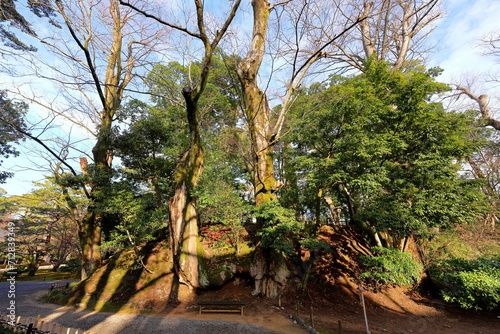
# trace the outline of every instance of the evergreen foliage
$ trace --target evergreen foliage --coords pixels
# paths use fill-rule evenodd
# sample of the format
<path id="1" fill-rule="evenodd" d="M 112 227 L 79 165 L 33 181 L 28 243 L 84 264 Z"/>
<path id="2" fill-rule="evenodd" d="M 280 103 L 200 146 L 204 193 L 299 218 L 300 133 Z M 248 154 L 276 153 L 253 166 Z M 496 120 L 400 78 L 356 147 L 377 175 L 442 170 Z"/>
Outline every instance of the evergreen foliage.
<path id="1" fill-rule="evenodd" d="M 436 281 L 440 289 L 442 296 L 445 301 L 459 304 L 461 308 L 480 310 L 492 310 L 500 306 L 500 256 L 494 257 L 482 257 L 472 260 L 457 258 L 439 261 L 432 266 L 430 270 L 432 279 Z"/>
<path id="2" fill-rule="evenodd" d="M 8 27 L 11 26 L 27 34 L 36 36 L 36 33 L 32 27 L 31 23 L 19 12 L 16 6 L 17 0 L 2 0 L 0 3 L 0 40 L 7 46 L 17 50 L 30 51 L 36 51 L 35 47 L 27 45 L 16 36 Z M 60 27 L 58 23 L 54 20 L 55 14 L 53 9 L 49 0 L 38 0 L 36 1 L 31 0 L 27 1 L 28 7 L 32 13 L 39 17 L 43 17 L 48 18 L 50 23 L 56 27 Z"/>
<path id="3" fill-rule="evenodd" d="M 373 288 L 377 290 L 391 286 L 412 286 L 420 280 L 421 273 L 423 268 L 415 259 L 412 254 L 393 248 L 372 247 L 373 256 L 361 256 L 360 260 L 364 270 L 359 277 L 363 285 Z"/>
<path id="4" fill-rule="evenodd" d="M 294 111 L 296 119 L 292 124 L 290 146 L 292 151 L 294 172 L 302 186 L 297 190 L 309 195 L 302 204 L 311 212 L 315 212 L 316 201 L 322 199 L 318 192 L 328 192 L 336 203 L 344 208 L 349 214 L 349 219 L 359 225 L 366 224 L 377 231 L 390 230 L 400 237 L 426 233 L 432 227 L 448 227 L 469 221 L 480 213 L 482 196 L 475 181 L 462 177 L 459 173 L 460 161 L 470 155 L 477 145 L 470 134 L 473 130 L 473 119 L 466 114 L 445 112 L 441 104 L 433 101 L 432 96 L 445 91 L 447 87 L 443 84 L 435 82 L 431 74 L 426 72 L 405 73 L 391 69 L 387 63 L 368 60 L 364 74 L 351 78 L 333 77 L 330 87 L 315 85 L 300 98 Z"/>
<path id="5" fill-rule="evenodd" d="M 74 197 L 77 206 L 74 211 L 66 205 L 65 196 L 59 186 L 49 180 L 38 184 L 36 189 L 29 193 L 22 196 L 0 197 L 0 212 L 5 213 L 5 219 L 14 223 L 16 238 L 16 255 L 18 259 L 18 264 L 26 265 L 30 276 L 34 275 L 41 263 L 45 261 L 45 256 L 50 255 L 50 261 L 54 266 L 55 271 L 71 255 L 76 256 L 78 252 L 77 225 L 78 212 L 84 208 L 87 203 L 82 198 Z"/>
<path id="6" fill-rule="evenodd" d="M 317 239 L 317 234 L 313 226 L 309 226 L 296 219 L 295 212 L 282 206 L 277 202 L 266 203 L 255 209 L 254 218 L 262 220 L 263 224 L 262 228 L 257 231 L 261 244 L 265 247 L 278 250 L 289 256 L 300 256 L 300 251 L 297 253 L 297 245 L 299 250 L 302 248 L 313 251 L 320 250 L 327 250 L 329 245 L 324 242 Z"/>
<path id="7" fill-rule="evenodd" d="M 9 156 L 17 156 L 19 153 L 13 145 L 14 143 L 18 143 L 23 137 L 17 129 L 24 131 L 26 131 L 26 126 L 24 118 L 28 107 L 27 103 L 14 101 L 7 97 L 7 93 L 4 91 L 0 91 L 0 158 L 9 158 Z M 3 171 L 0 170 L 0 184 L 5 182 L 5 179 L 12 176 L 13 172 Z M 0 160 L 0 167 L 3 162 L 3 160 Z"/>

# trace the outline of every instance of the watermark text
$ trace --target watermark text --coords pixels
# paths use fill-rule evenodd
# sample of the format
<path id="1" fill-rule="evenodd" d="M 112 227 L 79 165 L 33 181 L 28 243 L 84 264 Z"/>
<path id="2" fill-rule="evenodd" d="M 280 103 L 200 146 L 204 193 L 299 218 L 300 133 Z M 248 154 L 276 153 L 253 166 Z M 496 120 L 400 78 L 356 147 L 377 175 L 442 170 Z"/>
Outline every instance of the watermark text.
<path id="1" fill-rule="evenodd" d="M 7 228 L 8 232 L 6 237 L 7 245 L 7 273 L 6 271 L 8 285 L 7 294 L 7 298 L 9 299 L 9 303 L 7 308 L 7 312 L 8 324 L 14 326 L 16 318 L 16 284 L 17 270 L 15 266 L 17 262 L 16 259 L 16 245 L 15 222 L 9 222 Z"/>

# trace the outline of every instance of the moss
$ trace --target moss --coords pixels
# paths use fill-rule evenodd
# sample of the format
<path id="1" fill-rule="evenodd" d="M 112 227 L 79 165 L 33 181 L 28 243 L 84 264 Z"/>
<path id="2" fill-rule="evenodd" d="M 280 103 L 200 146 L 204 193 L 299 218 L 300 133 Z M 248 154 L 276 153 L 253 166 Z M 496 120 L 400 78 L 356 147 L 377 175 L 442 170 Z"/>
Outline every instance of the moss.
<path id="1" fill-rule="evenodd" d="M 215 268 L 214 269 L 211 274 L 209 279 L 210 279 L 211 286 L 215 287 L 219 287 L 224 285 L 227 282 L 234 277 L 234 274 L 231 269 L 228 265 L 222 265 Z"/>
<path id="2" fill-rule="evenodd" d="M 168 245 L 164 242 L 151 246 L 150 250 L 144 260 L 148 268 L 154 272 L 153 274 L 149 273 L 136 263 L 131 251 L 122 252 L 112 257 L 106 265 L 100 268 L 86 280 L 81 282 L 72 289 L 71 296 L 68 300 L 68 304 L 75 304 L 83 308 L 102 311 L 132 310 L 132 305 L 134 300 L 143 300 L 150 297 L 143 297 L 151 294 L 151 288 L 161 286 L 162 288 L 169 283 L 171 272 L 171 263 L 168 256 L 169 250 Z M 157 292 L 156 297 L 161 296 Z"/>

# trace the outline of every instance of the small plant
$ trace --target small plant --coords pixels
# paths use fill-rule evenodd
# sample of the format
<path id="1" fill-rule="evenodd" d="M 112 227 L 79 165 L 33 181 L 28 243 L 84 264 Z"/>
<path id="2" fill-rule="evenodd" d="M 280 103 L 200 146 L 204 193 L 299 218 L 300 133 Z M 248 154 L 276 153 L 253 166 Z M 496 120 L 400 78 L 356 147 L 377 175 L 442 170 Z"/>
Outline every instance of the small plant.
<path id="1" fill-rule="evenodd" d="M 66 265 L 62 266 L 61 265 L 58 269 L 59 272 L 65 272 L 76 273 L 80 271 L 81 269 L 81 260 L 78 258 L 70 258 L 66 263 Z"/>
<path id="2" fill-rule="evenodd" d="M 55 290 L 50 291 L 45 295 L 42 298 L 43 301 L 53 303 L 60 304 L 64 304 L 66 299 L 67 299 L 67 290 L 53 289 Z"/>
<path id="3" fill-rule="evenodd" d="M 303 306 L 302 301 L 298 300 L 295 303 L 296 312 L 297 316 L 299 316 L 299 312 L 300 310 Z"/>
<path id="4" fill-rule="evenodd" d="M 7 328 L 1 327 L 1 324 L 0 326 L 0 334 L 12 334 L 16 333 L 12 330 Z"/>
<path id="5" fill-rule="evenodd" d="M 430 268 L 431 276 L 441 290 L 441 295 L 445 301 L 453 303 L 458 303 L 460 307 L 467 309 L 484 310 L 492 310 L 500 306 L 500 256 L 489 258 L 483 257 L 473 260 L 468 260 L 457 258 L 440 261 Z"/>
<path id="6" fill-rule="evenodd" d="M 359 277 L 363 285 L 374 290 L 378 290 L 392 286 L 409 286 L 415 284 L 420 278 L 422 267 L 414 258 L 411 253 L 406 253 L 394 248 L 372 247 L 371 250 L 374 256 L 361 256 L 360 259 L 363 270 Z"/>
<path id="7" fill-rule="evenodd" d="M 322 241 L 318 241 L 314 231 L 301 222 L 296 219 L 294 211 L 283 207 L 278 202 L 272 202 L 260 206 L 255 212 L 255 218 L 263 220 L 263 227 L 256 233 L 261 239 L 261 244 L 265 247 L 276 249 L 282 252 L 288 256 L 296 252 L 294 241 L 301 244 L 299 245 L 310 250 L 327 250 L 329 245 Z"/>

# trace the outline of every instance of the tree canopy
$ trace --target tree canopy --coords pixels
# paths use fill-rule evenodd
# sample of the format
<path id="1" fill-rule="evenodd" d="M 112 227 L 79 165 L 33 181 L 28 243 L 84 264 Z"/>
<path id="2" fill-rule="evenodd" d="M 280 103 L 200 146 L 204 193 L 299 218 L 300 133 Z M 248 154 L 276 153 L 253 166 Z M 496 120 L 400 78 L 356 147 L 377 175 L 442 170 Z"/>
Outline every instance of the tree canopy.
<path id="1" fill-rule="evenodd" d="M 27 195 L 2 199 L 13 215 L 27 214 L 18 221 L 23 233 L 39 240 L 50 222 L 68 222 L 78 234 L 82 279 L 94 274 L 105 256 L 128 249 L 139 267 L 150 273 L 142 251 L 156 242 L 169 249 L 173 299 L 182 283 L 191 290 L 210 287 L 209 264 L 218 252 L 233 250 L 238 258 L 250 248 L 248 271 L 253 279 L 255 294 L 276 297 L 286 288 L 289 276 L 298 275 L 304 288 L 319 253 L 333 250 L 320 234 L 323 225 L 334 225 L 366 238 L 384 258 L 410 259 L 379 247 L 391 247 L 406 250 L 408 243 L 460 224 L 476 222 L 499 206 L 485 205 L 485 199 L 497 199 L 496 174 L 491 174 L 487 185 L 480 162 L 496 161 L 479 155 L 479 149 L 496 156 L 498 150 L 479 129 L 473 113 L 448 110 L 440 99 L 451 87 L 436 80 L 441 69 L 424 67 L 425 39 L 439 15 L 439 0 L 379 1 L 247 1 L 252 10 L 250 15 L 241 14 L 240 0 L 225 0 L 219 8 L 200 0 L 174 2 L 170 7 L 154 1 L 27 1 L 29 10 L 53 24 L 38 33 L 16 7 L 17 0 L 1 1 L 0 39 L 15 51 L 18 86 L 11 89 L 15 100 L 0 92 L 0 157 L 16 156 L 15 146 L 25 134 L 50 152 L 49 177 L 55 181 Z M 10 31 L 9 25 L 36 39 L 44 50 L 41 56 Z M 37 124 L 26 124 L 27 103 L 36 105 Z M 209 238 L 217 239 L 219 248 L 206 250 Z M 39 263 L 35 246 L 32 267 Z M 27 129 L 41 129 L 39 135 L 31 135 Z M 0 172 L 1 184 L 10 173 Z M 490 114 L 482 105 L 483 118 Z M 411 277 L 419 277 L 416 266 Z"/>
<path id="2" fill-rule="evenodd" d="M 17 156 L 18 152 L 13 144 L 18 143 L 23 137 L 22 133 L 18 130 L 26 131 L 26 126 L 24 118 L 29 106 L 24 102 L 18 102 L 8 98 L 6 91 L 0 91 L 0 157 L 7 158 L 11 156 Z M 12 176 L 13 172 L 4 171 L 0 171 L 0 183 L 4 183 L 6 178 Z M 4 162 L 0 159 L 0 166 Z"/>
<path id="3" fill-rule="evenodd" d="M 447 86 L 435 81 L 430 72 L 415 72 L 407 73 L 390 69 L 389 65 L 383 62 L 368 60 L 364 73 L 352 78 L 333 77 L 329 86 L 313 85 L 299 100 L 294 109 L 296 121 L 291 129 L 290 144 L 296 167 L 294 171 L 303 181 L 303 191 L 315 194 L 321 191 L 335 198 L 336 205 L 349 212 L 348 217 L 354 223 L 368 225 L 378 231 L 393 230 L 399 237 L 406 237 L 415 233 L 423 233 L 431 227 L 447 227 L 470 220 L 477 212 L 470 207 L 480 196 L 473 181 L 459 175 L 461 162 L 473 153 L 477 143 L 470 134 L 475 131 L 472 116 L 445 111 L 440 103 L 434 102 L 433 96 L 446 90 Z M 306 205 L 310 212 L 315 212 L 311 202 Z"/>

